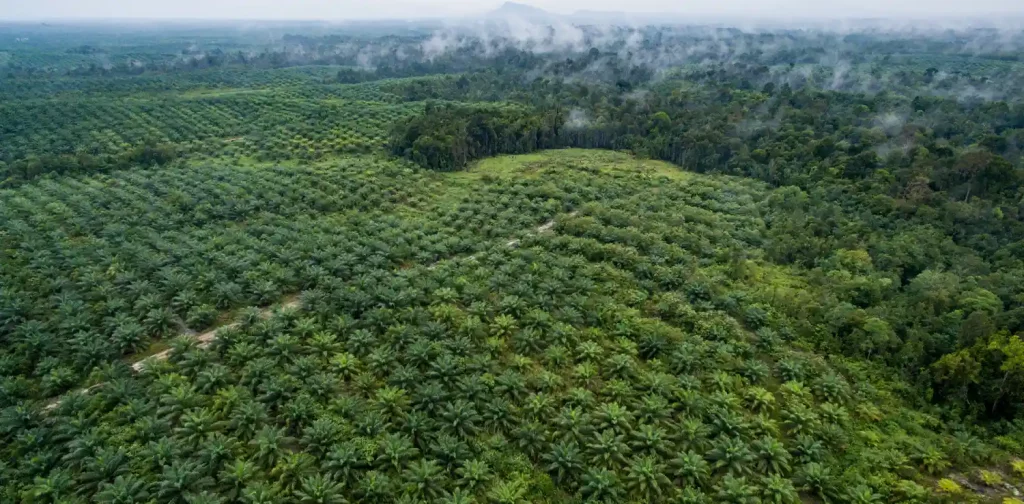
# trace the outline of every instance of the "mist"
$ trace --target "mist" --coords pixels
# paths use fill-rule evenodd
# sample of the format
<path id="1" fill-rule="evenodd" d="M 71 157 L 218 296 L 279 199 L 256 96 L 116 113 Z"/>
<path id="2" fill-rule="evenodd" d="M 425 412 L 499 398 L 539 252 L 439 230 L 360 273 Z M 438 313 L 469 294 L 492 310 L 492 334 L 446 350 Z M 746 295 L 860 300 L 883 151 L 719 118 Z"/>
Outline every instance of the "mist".
<path id="1" fill-rule="evenodd" d="M 465 71 L 525 55 L 536 58 L 523 80 L 552 79 L 568 83 L 614 84 L 651 78 L 653 83 L 672 78 L 710 81 L 728 76 L 749 90 L 781 86 L 874 94 L 882 92 L 920 92 L 964 102 L 1021 99 L 1024 74 L 1019 55 L 1024 49 L 1024 18 L 1012 12 L 1021 8 L 1000 0 L 972 4 L 972 16 L 953 16 L 954 3 L 902 4 L 899 10 L 877 18 L 846 17 L 841 5 L 833 5 L 831 15 L 791 0 L 799 17 L 759 16 L 757 8 L 747 9 L 742 17 L 727 11 L 743 3 L 738 0 L 718 6 L 719 12 L 685 13 L 667 2 L 638 2 L 627 5 L 616 2 L 561 3 L 539 0 L 533 4 L 509 3 L 481 12 L 481 4 L 466 2 L 435 3 L 406 0 L 356 7 L 352 2 L 298 2 L 290 14 L 277 21 L 215 21 L 221 9 L 235 5 L 224 0 L 213 0 L 200 9 L 186 1 L 164 6 L 130 6 L 117 0 L 104 0 L 59 10 L 63 17 L 151 18 L 156 21 L 108 22 L 98 45 L 116 45 L 121 32 L 171 34 L 188 42 L 172 60 L 154 62 L 111 56 L 92 46 L 83 46 L 91 66 L 107 71 L 138 72 L 182 67 L 199 68 L 220 62 L 259 62 L 267 66 L 340 65 L 362 72 L 347 81 Z M 194 33 L 203 23 L 219 23 L 242 36 L 266 40 L 263 45 L 232 52 L 221 50 L 222 40 L 206 40 Z M 76 24 L 10 25 L 12 44 L 34 44 L 32 30 L 42 30 L 49 38 L 74 37 Z M 962 72 L 940 62 L 927 63 L 916 73 L 894 63 L 915 61 L 917 53 L 941 54 L 980 62 L 972 72 Z M 237 17 L 274 18 L 280 3 L 259 0 L 232 11 Z M 3 12 L 8 17 L 53 14 L 61 0 L 17 5 Z M 339 22 L 350 9 L 367 18 L 429 15 L 432 21 Z M 206 21 L 167 21 L 172 8 L 201 15 Z M 1012 15 L 985 16 L 986 10 L 1004 9 Z M 288 22 L 288 17 L 311 17 L 322 21 Z M 871 12 L 871 1 L 860 12 Z M 11 59 L 0 51 L 0 62 Z"/>
<path id="2" fill-rule="evenodd" d="M 182 0 L 175 2 L 137 2 L 129 0 L 45 0 L 33 2 L 2 0 L 0 4 L 0 20 L 66 19 L 219 19 L 310 20 L 399 19 L 477 16 L 498 7 L 501 2 L 477 2 L 469 0 L 384 0 L 373 2 L 350 0 L 294 0 L 287 2 L 275 0 Z M 622 19 L 632 17 L 634 22 L 710 22 L 716 17 L 751 20 L 804 21 L 815 19 L 858 19 L 883 17 L 908 19 L 939 18 L 955 21 L 966 15 L 1006 19 L 1007 14 L 1021 15 L 1023 8 L 1017 0 L 979 0 L 969 3 L 956 0 L 912 0 L 898 3 L 881 0 L 822 2 L 810 0 L 782 0 L 766 3 L 753 0 L 726 0 L 704 5 L 690 5 L 664 0 L 637 0 L 629 2 L 618 0 L 531 0 L 530 5 L 561 15 L 576 14 L 581 17 Z"/>

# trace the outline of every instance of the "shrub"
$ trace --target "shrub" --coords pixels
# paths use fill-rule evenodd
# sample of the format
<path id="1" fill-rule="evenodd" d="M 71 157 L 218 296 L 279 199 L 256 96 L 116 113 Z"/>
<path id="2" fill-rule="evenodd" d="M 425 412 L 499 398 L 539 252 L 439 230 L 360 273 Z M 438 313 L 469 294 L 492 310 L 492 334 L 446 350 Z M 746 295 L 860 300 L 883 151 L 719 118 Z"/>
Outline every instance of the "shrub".
<path id="1" fill-rule="evenodd" d="M 938 491 L 943 494 L 950 495 L 959 495 L 963 493 L 962 487 L 956 482 L 951 479 L 947 478 L 943 478 L 938 481 L 937 486 Z"/>
<path id="2" fill-rule="evenodd" d="M 994 487 L 1002 484 L 1003 480 L 1002 476 L 998 473 L 992 471 L 984 470 L 979 470 L 979 478 L 986 486 Z"/>
<path id="3" fill-rule="evenodd" d="M 1014 460 L 1011 465 L 1015 474 L 1020 477 L 1024 477 L 1024 460 Z"/>

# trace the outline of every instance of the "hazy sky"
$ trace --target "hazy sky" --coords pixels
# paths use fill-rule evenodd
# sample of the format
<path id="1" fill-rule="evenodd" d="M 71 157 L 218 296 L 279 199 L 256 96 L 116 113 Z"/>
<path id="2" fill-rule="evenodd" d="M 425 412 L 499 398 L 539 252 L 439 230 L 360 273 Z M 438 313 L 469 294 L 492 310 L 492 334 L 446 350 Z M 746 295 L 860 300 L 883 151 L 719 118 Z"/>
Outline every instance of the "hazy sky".
<path id="1" fill-rule="evenodd" d="M 0 19 L 81 18 L 302 19 L 367 19 L 457 16 L 478 14 L 499 6 L 502 1 L 444 0 L 0 0 Z M 1024 13 L 1024 0 L 688 0 L 529 0 L 523 2 L 555 12 L 568 13 L 582 9 L 639 12 L 671 12 L 685 14 L 722 15 L 751 17 L 764 16 L 775 18 L 796 17 L 866 17 L 891 15 L 922 17 L 1001 13 Z"/>

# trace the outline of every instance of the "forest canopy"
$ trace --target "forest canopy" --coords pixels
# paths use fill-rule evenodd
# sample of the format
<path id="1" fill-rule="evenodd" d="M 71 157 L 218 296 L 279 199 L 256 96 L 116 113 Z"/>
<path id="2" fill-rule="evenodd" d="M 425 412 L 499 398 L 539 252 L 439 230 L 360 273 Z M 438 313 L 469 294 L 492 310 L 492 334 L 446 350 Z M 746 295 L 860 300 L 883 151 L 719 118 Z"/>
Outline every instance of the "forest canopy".
<path id="1" fill-rule="evenodd" d="M 1020 503 L 1024 475 L 1024 32 L 977 26 L 907 32 L 884 26 L 814 29 L 595 25 L 491 20 L 482 26 L 390 25 L 165 26 L 159 29 L 1 25 L 0 46 L 0 502 L 207 503 L 798 503 Z"/>

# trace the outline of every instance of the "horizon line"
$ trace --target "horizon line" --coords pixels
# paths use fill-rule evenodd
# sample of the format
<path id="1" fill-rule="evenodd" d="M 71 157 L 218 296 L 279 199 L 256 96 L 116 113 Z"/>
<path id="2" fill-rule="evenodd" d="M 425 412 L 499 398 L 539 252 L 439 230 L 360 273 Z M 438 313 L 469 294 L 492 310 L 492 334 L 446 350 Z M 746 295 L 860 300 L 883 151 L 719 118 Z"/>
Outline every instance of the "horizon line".
<path id="1" fill-rule="evenodd" d="M 786 16 L 755 15 L 732 13 L 701 13 L 642 11 L 598 11 L 586 10 L 568 14 L 548 13 L 554 18 L 593 17 L 603 15 L 619 15 L 669 18 L 666 22 L 685 22 L 685 18 L 730 20 L 783 22 L 788 21 L 800 22 L 813 21 L 885 21 L 890 20 L 907 21 L 951 19 L 966 21 L 985 20 L 997 17 L 1005 21 L 1007 17 L 1024 19 L 1024 12 L 995 11 L 969 14 L 956 12 L 923 14 L 902 13 L 863 15 L 820 15 Z M 206 22 L 323 23 L 398 22 L 407 23 L 454 20 L 487 20 L 493 12 L 474 14 L 407 17 L 352 18 L 324 17 L 255 17 L 251 18 L 237 17 L 179 17 L 175 16 L 161 17 L 135 16 L 78 16 L 62 17 L 58 16 L 11 18 L 0 17 L 0 23 L 18 24 L 96 22 Z M 521 16 L 506 16 L 515 19 L 525 19 Z M 1024 24 L 1019 28 L 1024 32 Z"/>

